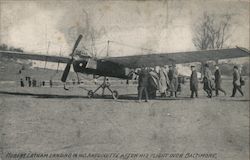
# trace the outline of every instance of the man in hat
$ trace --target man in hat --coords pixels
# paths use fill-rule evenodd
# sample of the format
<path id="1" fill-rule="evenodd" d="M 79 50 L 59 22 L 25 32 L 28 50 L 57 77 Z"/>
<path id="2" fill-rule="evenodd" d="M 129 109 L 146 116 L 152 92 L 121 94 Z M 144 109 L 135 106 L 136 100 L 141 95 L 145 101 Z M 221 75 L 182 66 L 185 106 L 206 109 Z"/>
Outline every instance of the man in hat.
<path id="1" fill-rule="evenodd" d="M 222 82 L 221 77 L 221 73 L 219 69 L 218 65 L 216 65 L 215 68 L 216 69 L 214 74 L 215 80 L 214 78 L 215 86 L 216 96 L 220 95 L 219 94 L 219 91 L 223 92 L 225 96 L 226 94 L 225 89 L 224 91 L 221 87 L 221 80 Z"/>
<path id="2" fill-rule="evenodd" d="M 24 83 L 22 78 L 21 77 L 20 82 L 21 87 L 24 87 Z"/>
<path id="3" fill-rule="evenodd" d="M 167 83 L 167 77 L 168 79 L 167 73 L 164 67 L 160 67 L 158 75 L 159 75 L 159 90 L 161 94 L 161 97 L 166 97 Z"/>
<path id="4" fill-rule="evenodd" d="M 170 81 L 168 76 L 169 68 L 166 64 L 165 67 L 164 65 L 165 69 L 164 71 L 167 73 L 165 73 L 166 75 L 166 79 L 167 87 L 169 87 Z"/>
<path id="5" fill-rule="evenodd" d="M 205 64 L 204 74 L 203 81 L 204 84 L 203 88 L 207 93 L 209 98 L 212 98 L 212 74 L 209 68 L 209 65 L 207 64 Z"/>
<path id="6" fill-rule="evenodd" d="M 50 79 L 49 82 L 50 88 L 52 88 L 53 84 L 52 79 Z"/>
<path id="7" fill-rule="evenodd" d="M 170 83 L 170 97 L 175 96 L 176 98 L 177 96 L 178 80 L 178 73 L 176 68 L 174 64 L 171 66 L 169 66 L 169 70 L 168 75 Z M 174 92 L 174 95 L 173 94 Z"/>
<path id="8" fill-rule="evenodd" d="M 144 68 L 141 68 L 143 69 L 139 72 L 139 76 L 138 83 L 139 83 L 138 90 L 138 98 L 140 103 L 142 98 L 143 93 L 144 91 L 145 96 L 145 100 L 147 103 L 148 99 L 148 93 L 147 89 L 149 82 L 149 75 L 148 71 Z"/>
<path id="9" fill-rule="evenodd" d="M 191 70 L 192 72 L 190 78 L 190 84 L 191 96 L 189 97 L 194 98 L 194 93 L 196 98 L 197 96 L 198 98 L 198 79 L 197 72 L 195 68 L 195 66 L 191 66 Z"/>
<path id="10" fill-rule="evenodd" d="M 156 93 L 159 88 L 160 88 L 159 79 L 158 73 L 157 73 L 155 69 L 148 69 L 149 77 L 148 85 L 147 89 L 148 93 L 150 99 L 152 99 L 156 98 Z"/>
<path id="11" fill-rule="evenodd" d="M 236 91 L 238 90 L 241 94 L 243 97 L 244 95 L 241 89 L 240 79 L 240 75 L 238 69 L 238 67 L 236 66 L 234 66 L 233 77 L 233 89 L 232 96 L 230 97 L 235 97 Z"/>

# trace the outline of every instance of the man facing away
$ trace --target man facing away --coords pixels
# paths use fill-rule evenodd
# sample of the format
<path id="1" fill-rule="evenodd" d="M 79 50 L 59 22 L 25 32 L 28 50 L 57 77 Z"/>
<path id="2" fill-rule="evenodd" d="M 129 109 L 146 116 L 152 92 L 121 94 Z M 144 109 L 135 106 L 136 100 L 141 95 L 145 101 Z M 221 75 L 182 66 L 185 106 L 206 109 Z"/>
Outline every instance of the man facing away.
<path id="1" fill-rule="evenodd" d="M 21 77 L 20 82 L 21 87 L 24 87 L 24 83 L 22 78 Z"/>
<path id="2" fill-rule="evenodd" d="M 196 98 L 197 96 L 198 98 L 198 81 L 197 72 L 195 68 L 195 66 L 191 66 L 191 70 L 192 72 L 190 78 L 190 84 L 191 96 L 189 97 L 194 98 L 194 93 Z"/>
<path id="3" fill-rule="evenodd" d="M 219 91 L 223 92 L 225 96 L 226 94 L 225 90 L 222 89 L 221 84 L 222 79 L 221 78 L 221 71 L 220 71 L 218 66 L 216 64 L 215 69 L 216 69 L 214 74 L 215 80 L 214 78 L 215 86 L 216 96 L 220 95 L 219 94 Z"/>
<path id="4" fill-rule="evenodd" d="M 148 70 L 149 77 L 148 81 L 147 90 L 149 99 L 153 99 L 156 98 L 156 93 L 159 88 L 159 78 L 158 74 L 155 69 L 151 69 L 153 68 L 149 69 Z"/>
<path id="5" fill-rule="evenodd" d="M 244 95 L 241 89 L 240 78 L 240 74 L 238 70 L 238 67 L 236 66 L 234 66 L 233 77 L 233 89 L 232 96 L 230 97 L 235 97 L 236 91 L 238 90 L 241 94 L 243 97 Z"/>
<path id="6" fill-rule="evenodd" d="M 170 97 L 175 96 L 176 98 L 177 96 L 178 80 L 178 73 L 176 68 L 175 65 L 171 65 L 173 66 L 169 66 L 169 70 L 168 75 L 170 83 Z M 174 95 L 173 94 L 174 92 Z"/>
<path id="7" fill-rule="evenodd" d="M 148 93 L 147 89 L 149 82 L 149 75 L 148 71 L 144 68 L 139 72 L 139 80 L 138 78 L 139 83 L 138 90 L 139 102 L 141 102 L 142 97 L 144 91 L 145 95 L 145 100 L 147 103 L 148 99 Z"/>

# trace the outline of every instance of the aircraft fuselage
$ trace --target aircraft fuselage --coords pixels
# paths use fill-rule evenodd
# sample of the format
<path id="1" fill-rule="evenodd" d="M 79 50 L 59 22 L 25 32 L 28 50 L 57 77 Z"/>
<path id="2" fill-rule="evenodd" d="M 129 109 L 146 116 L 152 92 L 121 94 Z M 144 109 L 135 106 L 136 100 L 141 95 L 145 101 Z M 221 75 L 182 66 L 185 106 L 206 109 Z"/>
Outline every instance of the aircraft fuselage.
<path id="1" fill-rule="evenodd" d="M 89 59 L 82 59 L 74 60 L 73 63 L 74 71 L 77 72 L 96 75 L 107 77 L 114 77 L 124 79 L 131 79 L 131 74 L 129 74 L 128 68 L 126 68 L 123 66 L 119 64 L 108 61 L 102 60 L 95 60 L 91 58 L 87 58 Z"/>

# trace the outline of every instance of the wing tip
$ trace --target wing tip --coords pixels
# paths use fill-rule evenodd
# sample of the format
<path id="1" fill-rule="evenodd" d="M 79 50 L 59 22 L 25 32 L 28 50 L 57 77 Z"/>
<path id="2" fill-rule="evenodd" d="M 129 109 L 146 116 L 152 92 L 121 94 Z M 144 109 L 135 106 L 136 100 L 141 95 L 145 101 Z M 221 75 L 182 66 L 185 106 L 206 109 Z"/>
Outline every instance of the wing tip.
<path id="1" fill-rule="evenodd" d="M 250 53 L 250 52 L 247 48 L 236 46 L 236 48 L 248 53 Z"/>

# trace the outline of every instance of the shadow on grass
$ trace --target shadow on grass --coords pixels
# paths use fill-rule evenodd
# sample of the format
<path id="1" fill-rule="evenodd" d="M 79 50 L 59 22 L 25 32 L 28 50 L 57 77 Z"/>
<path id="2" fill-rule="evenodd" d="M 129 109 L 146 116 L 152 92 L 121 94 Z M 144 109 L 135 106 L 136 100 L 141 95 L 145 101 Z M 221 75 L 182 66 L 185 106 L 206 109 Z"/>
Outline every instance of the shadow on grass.
<path id="1" fill-rule="evenodd" d="M 250 99 L 236 99 L 241 97 L 233 97 L 235 98 L 227 99 L 220 99 L 220 101 L 231 101 L 244 102 L 250 102 Z"/>
<path id="2" fill-rule="evenodd" d="M 111 95 L 107 95 L 103 96 L 99 95 L 96 95 L 92 98 L 88 98 L 87 96 L 75 95 L 65 95 L 47 94 L 32 93 L 22 92 L 14 92 L 4 91 L 0 91 L 0 94 L 14 95 L 17 96 L 28 96 L 36 98 L 42 98 L 49 99 L 47 98 L 64 99 L 73 99 L 77 98 L 90 99 L 113 99 Z M 125 95 L 120 95 L 117 101 L 122 100 L 138 100 L 137 95 L 138 94 L 123 94 Z M 152 100 L 192 100 L 188 97 L 179 97 L 175 98 L 167 97 L 158 97 Z"/>
<path id="3" fill-rule="evenodd" d="M 60 95 L 44 94 L 31 93 L 21 92 L 14 92 L 4 91 L 0 91 L 0 94 L 17 95 L 15 96 L 29 96 L 37 98 L 87 98 L 87 96 L 83 97 L 85 96 L 73 95 Z"/>
<path id="4" fill-rule="evenodd" d="M 77 99 L 75 98 L 84 99 L 113 99 L 112 95 L 106 95 L 104 96 L 96 94 L 93 98 L 88 98 L 88 96 L 74 95 L 65 95 L 47 94 L 34 93 L 20 92 L 1 91 L 0 90 L 0 94 L 14 95 L 17 96 L 28 96 L 36 98 L 42 98 L 47 99 L 51 98 L 60 99 Z M 175 100 L 193 100 L 193 99 L 187 96 L 183 96 L 175 98 L 171 97 L 157 97 L 154 99 L 151 100 L 158 100 L 162 101 L 166 100 L 170 101 L 169 100 L 177 101 Z M 249 102 L 250 100 L 250 99 L 242 99 L 242 97 L 236 97 L 232 98 L 228 97 L 229 98 L 220 98 L 222 99 L 215 98 L 211 98 L 221 101 L 230 101 L 245 102 Z M 115 101 L 124 100 L 138 100 L 137 94 L 123 94 L 125 95 L 120 95 L 118 99 Z M 200 97 L 197 99 L 207 99 L 207 97 Z"/>
<path id="5" fill-rule="evenodd" d="M 14 92 L 4 91 L 0 91 L 0 94 L 14 95 L 17 96 L 28 96 L 36 98 L 56 98 L 61 99 L 59 98 L 66 99 L 72 99 L 76 98 L 91 99 L 86 96 L 76 95 L 64 95 L 48 94 L 31 93 L 23 92 Z M 132 94 L 130 95 L 123 95 L 119 96 L 119 99 L 127 99 L 135 100 L 138 98 L 134 96 L 136 95 L 132 95 Z M 111 95 L 107 95 L 103 96 L 99 95 L 95 95 L 92 99 L 113 99 Z"/>

